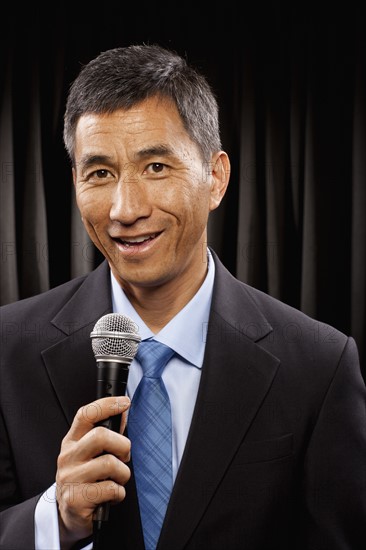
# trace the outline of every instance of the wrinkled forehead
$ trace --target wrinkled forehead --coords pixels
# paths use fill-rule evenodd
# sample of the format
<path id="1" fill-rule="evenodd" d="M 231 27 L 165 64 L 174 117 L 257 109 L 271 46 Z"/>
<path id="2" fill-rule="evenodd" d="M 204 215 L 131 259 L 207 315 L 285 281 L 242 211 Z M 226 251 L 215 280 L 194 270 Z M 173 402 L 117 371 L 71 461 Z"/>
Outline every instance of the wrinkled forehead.
<path id="1" fill-rule="evenodd" d="M 185 129 L 176 107 L 171 101 L 165 101 L 160 98 L 152 98 L 139 103 L 128 109 L 119 109 L 110 113 L 87 113 L 81 116 L 77 125 L 75 137 L 75 156 L 79 163 L 81 156 L 93 154 L 113 154 L 118 150 L 128 152 L 129 156 L 143 155 L 153 152 L 160 154 L 174 154 L 178 156 L 191 156 L 192 152 L 199 153 L 197 146 L 191 139 Z"/>

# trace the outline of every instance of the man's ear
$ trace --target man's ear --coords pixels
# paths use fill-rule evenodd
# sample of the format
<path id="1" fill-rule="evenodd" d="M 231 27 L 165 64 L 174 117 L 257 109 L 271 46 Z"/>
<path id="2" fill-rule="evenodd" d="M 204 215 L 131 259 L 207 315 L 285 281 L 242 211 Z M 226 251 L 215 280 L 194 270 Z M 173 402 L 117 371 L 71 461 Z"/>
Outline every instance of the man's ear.
<path id="1" fill-rule="evenodd" d="M 210 192 L 211 196 L 210 201 L 210 211 L 215 210 L 220 204 L 226 192 L 230 177 L 230 161 L 227 153 L 223 151 L 219 151 L 218 153 L 214 154 L 212 158 L 211 169 L 209 176 L 211 177 L 211 187 Z"/>

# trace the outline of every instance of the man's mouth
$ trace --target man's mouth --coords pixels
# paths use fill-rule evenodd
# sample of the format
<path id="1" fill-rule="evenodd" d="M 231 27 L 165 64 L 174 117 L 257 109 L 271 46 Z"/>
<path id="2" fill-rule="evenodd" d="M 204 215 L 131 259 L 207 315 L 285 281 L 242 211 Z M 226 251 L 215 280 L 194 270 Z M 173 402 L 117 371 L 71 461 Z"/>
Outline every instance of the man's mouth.
<path id="1" fill-rule="evenodd" d="M 136 237 L 124 238 L 125 239 L 120 238 L 116 238 L 113 240 L 115 240 L 123 245 L 123 246 L 128 247 L 137 247 L 147 243 L 148 242 L 156 238 L 160 233 L 151 233 L 153 234 L 149 234 Z"/>

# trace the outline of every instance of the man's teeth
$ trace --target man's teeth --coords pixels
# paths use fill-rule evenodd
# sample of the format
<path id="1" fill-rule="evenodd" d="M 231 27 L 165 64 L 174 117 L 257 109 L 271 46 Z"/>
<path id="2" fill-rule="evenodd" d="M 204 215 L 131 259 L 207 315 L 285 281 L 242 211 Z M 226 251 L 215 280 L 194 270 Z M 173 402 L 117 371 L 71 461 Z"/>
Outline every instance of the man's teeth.
<path id="1" fill-rule="evenodd" d="M 129 245 L 138 244 L 152 239 L 155 238 L 156 234 L 150 234 L 152 235 L 148 235 L 134 238 L 126 239 L 121 240 L 122 243 L 126 245 Z"/>

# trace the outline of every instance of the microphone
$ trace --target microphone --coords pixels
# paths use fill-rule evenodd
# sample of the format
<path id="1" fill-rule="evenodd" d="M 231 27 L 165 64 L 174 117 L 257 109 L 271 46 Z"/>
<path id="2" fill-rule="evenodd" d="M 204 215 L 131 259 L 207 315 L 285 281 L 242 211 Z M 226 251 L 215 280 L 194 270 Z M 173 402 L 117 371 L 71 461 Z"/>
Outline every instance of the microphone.
<path id="1" fill-rule="evenodd" d="M 128 379 L 129 367 L 136 353 L 141 338 L 138 332 L 138 325 L 127 316 L 115 313 L 105 315 L 99 319 L 90 335 L 92 342 L 92 346 L 97 368 L 97 398 L 121 395 L 125 394 Z M 93 517 L 95 534 L 102 528 L 102 522 L 106 522 L 109 517 L 110 502 L 99 504 L 94 512 Z M 121 413 L 99 422 L 96 425 L 103 426 L 116 432 L 120 431 Z"/>

